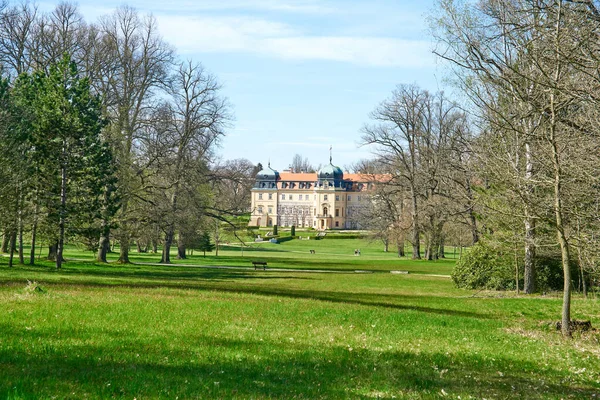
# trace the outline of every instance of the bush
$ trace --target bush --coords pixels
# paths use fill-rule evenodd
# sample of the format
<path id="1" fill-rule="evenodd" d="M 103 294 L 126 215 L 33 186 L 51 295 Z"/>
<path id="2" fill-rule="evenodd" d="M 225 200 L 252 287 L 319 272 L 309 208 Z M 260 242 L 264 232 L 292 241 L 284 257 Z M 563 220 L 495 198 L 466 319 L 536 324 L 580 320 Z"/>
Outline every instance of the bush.
<path id="1" fill-rule="evenodd" d="M 274 225 L 273 228 L 273 236 L 277 236 L 278 234 L 278 225 Z"/>
<path id="2" fill-rule="evenodd" d="M 515 290 L 514 254 L 502 252 L 485 241 L 481 241 L 466 251 L 458 261 L 451 276 L 457 287 L 471 289 Z M 560 253 L 546 251 L 536 254 L 535 267 L 536 290 L 540 292 L 551 290 L 563 290 L 563 274 L 561 257 Z M 523 287 L 523 276 L 522 253 L 519 257 L 519 270 L 520 286 Z M 577 266 L 572 263 L 571 268 L 571 275 L 575 284 L 577 278 Z"/>
<path id="3" fill-rule="evenodd" d="M 514 265 L 511 258 L 501 253 L 486 242 L 480 241 L 469 249 L 463 255 L 458 261 L 453 271 L 451 276 L 457 287 L 471 289 L 486 289 L 499 290 L 514 289 L 515 285 L 514 278 Z"/>
<path id="4" fill-rule="evenodd" d="M 536 258 L 536 289 L 541 292 L 544 292 L 550 290 L 563 290 L 563 274 L 561 253 L 557 252 L 555 253 L 546 253 L 538 254 Z M 578 277 L 577 265 L 571 261 L 571 276 L 575 288 Z"/>
<path id="5" fill-rule="evenodd" d="M 295 235 L 295 225 L 292 225 L 291 228 L 291 232 L 290 236 L 294 237 Z"/>

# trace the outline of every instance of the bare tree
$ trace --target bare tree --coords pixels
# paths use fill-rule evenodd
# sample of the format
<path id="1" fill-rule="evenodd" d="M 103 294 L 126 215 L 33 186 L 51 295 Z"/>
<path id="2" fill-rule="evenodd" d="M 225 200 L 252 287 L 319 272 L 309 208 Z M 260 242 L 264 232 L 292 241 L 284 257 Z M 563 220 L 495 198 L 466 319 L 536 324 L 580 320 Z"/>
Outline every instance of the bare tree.
<path id="1" fill-rule="evenodd" d="M 298 173 L 303 172 L 315 172 L 314 168 L 310 163 L 308 159 L 309 158 L 304 158 L 299 154 L 295 154 L 292 160 L 291 166 L 291 170 L 294 172 Z"/>
<path id="2" fill-rule="evenodd" d="M 590 113 L 590 109 L 597 108 L 596 89 L 598 82 L 595 72 L 600 64 L 596 55 L 600 22 L 595 3 L 590 1 L 577 2 L 558 0 L 532 2 L 516 0 L 503 2 L 485 1 L 476 4 L 440 1 L 441 16 L 436 21 L 436 30 L 440 45 L 436 53 L 453 65 L 457 81 L 473 101 L 474 109 L 490 130 L 490 134 L 499 136 L 500 143 L 512 136 L 510 143 L 518 145 L 509 164 L 513 166 L 515 181 L 512 187 L 522 197 L 526 247 L 531 243 L 534 230 L 532 218 L 548 223 L 553 227 L 562 260 L 564 280 L 564 291 L 562 317 L 562 331 L 565 336 L 570 336 L 570 303 L 571 299 L 570 252 L 569 236 L 573 230 L 573 205 L 578 203 L 582 182 L 588 188 L 597 187 L 598 167 L 595 157 L 598 139 L 595 133 L 597 113 Z M 535 256 L 526 250 L 526 264 Z M 529 283 L 525 290 L 532 290 Z"/>
<path id="3" fill-rule="evenodd" d="M 173 80 L 171 93 L 172 101 L 167 104 L 169 112 L 169 128 L 166 132 L 169 136 L 168 140 L 170 152 L 165 155 L 167 163 L 163 161 L 163 174 L 169 174 L 167 181 L 171 184 L 168 190 L 170 198 L 170 209 L 167 216 L 171 215 L 164 228 L 165 236 L 161 263 L 170 263 L 170 247 L 173 241 L 177 226 L 177 215 L 180 211 L 180 203 L 184 190 L 195 192 L 194 182 L 189 179 L 191 171 L 198 168 L 205 170 L 212 156 L 214 148 L 218 141 L 224 134 L 224 129 L 231 118 L 228 102 L 220 94 L 221 87 L 214 76 L 206 72 L 201 65 L 187 62 L 181 64 Z M 180 257 L 185 258 L 185 250 L 180 251 Z M 179 234 L 183 236 L 183 229 Z"/>
<path id="4" fill-rule="evenodd" d="M 8 7 L 6 2 L 0 3 L 0 63 L 8 73 L 16 75 L 31 69 L 33 61 L 31 52 L 33 39 L 33 33 L 38 15 L 37 7 L 27 2 Z"/>
<path id="5" fill-rule="evenodd" d="M 174 57 L 172 48 L 163 41 L 158 33 L 155 19 L 150 16 L 140 17 L 135 10 L 127 7 L 120 7 L 112 14 L 101 19 L 100 28 L 103 39 L 102 53 L 112 63 L 104 67 L 102 87 L 107 109 L 112 118 L 112 125 L 109 133 L 119 167 L 119 177 L 118 192 L 121 199 L 121 206 L 119 214 L 119 229 L 120 253 L 119 262 L 129 263 L 129 248 L 132 237 L 130 226 L 132 215 L 136 208 L 136 203 L 142 196 L 143 185 L 140 180 L 140 176 L 136 171 L 136 145 L 139 140 L 154 103 L 154 95 L 169 86 L 169 73 Z M 98 260 L 105 260 L 109 233 L 105 230 L 100 241 Z"/>

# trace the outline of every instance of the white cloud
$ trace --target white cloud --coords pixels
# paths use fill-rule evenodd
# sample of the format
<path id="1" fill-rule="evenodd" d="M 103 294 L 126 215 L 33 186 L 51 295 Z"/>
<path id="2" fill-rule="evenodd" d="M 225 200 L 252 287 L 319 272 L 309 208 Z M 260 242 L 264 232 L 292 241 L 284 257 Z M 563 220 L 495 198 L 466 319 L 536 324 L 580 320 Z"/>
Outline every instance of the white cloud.
<path id="1" fill-rule="evenodd" d="M 377 37 L 329 36 L 307 36 L 286 24 L 253 17 L 205 17 L 157 15 L 159 27 L 165 38 L 183 52 L 187 53 L 208 52 L 236 52 L 253 53 L 285 59 L 304 60 L 321 60 L 345 62 L 361 65 L 373 66 L 420 67 L 433 65 L 433 57 L 429 49 L 430 45 L 428 41 Z"/>
<path id="2" fill-rule="evenodd" d="M 293 37 L 270 39 L 263 40 L 264 46 L 263 50 L 267 53 L 290 59 L 316 59 L 345 62 L 362 65 L 379 66 L 420 67 L 430 65 L 432 61 L 429 49 L 429 43 L 424 41 L 414 41 L 398 39 L 373 37 L 307 37 Z"/>

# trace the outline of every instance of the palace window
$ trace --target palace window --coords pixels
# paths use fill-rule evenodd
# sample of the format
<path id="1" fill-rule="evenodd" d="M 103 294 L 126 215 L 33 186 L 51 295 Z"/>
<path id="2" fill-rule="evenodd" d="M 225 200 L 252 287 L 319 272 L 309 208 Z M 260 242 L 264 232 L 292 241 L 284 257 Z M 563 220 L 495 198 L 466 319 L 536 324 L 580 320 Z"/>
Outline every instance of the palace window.
<path id="1" fill-rule="evenodd" d="M 285 194 L 282 194 L 281 196 L 281 200 L 285 200 Z"/>
<path id="2" fill-rule="evenodd" d="M 268 195 L 268 199 L 271 200 L 272 200 L 272 193 L 269 193 Z"/>
<path id="3" fill-rule="evenodd" d="M 324 200 L 328 200 L 328 195 L 324 195 Z"/>
<path id="4" fill-rule="evenodd" d="M 339 222 L 337 221 L 335 221 L 335 226 L 338 227 L 339 227 Z"/>
<path id="5" fill-rule="evenodd" d="M 352 196 L 348 195 L 347 200 L 350 201 L 351 201 L 351 197 Z"/>
<path id="6" fill-rule="evenodd" d="M 335 212 L 335 216 L 338 217 L 339 217 L 339 209 L 336 209 Z"/>
<path id="7" fill-rule="evenodd" d="M 361 197 L 362 196 L 358 195 L 358 201 L 361 201 Z"/>
<path id="8" fill-rule="evenodd" d="M 268 209 L 268 213 L 271 214 L 272 214 L 272 207 L 269 207 Z"/>
<path id="9" fill-rule="evenodd" d="M 258 210 L 257 208 L 258 214 L 263 214 L 263 208 L 262 206 L 258 206 Z"/>
<path id="10" fill-rule="evenodd" d="M 263 194 L 261 193 L 258 194 L 258 199 L 261 200 L 263 199 Z"/>
<path id="11" fill-rule="evenodd" d="M 336 201 L 339 201 L 340 200 L 340 196 L 338 195 L 336 195 L 335 199 L 336 197 Z"/>

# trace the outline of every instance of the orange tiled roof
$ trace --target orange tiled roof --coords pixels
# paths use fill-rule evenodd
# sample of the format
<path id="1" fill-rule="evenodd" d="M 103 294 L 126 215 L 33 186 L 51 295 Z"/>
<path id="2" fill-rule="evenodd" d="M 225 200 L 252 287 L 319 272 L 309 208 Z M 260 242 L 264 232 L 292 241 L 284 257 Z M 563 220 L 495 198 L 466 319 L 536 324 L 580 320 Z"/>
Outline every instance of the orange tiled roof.
<path id="1" fill-rule="evenodd" d="M 301 173 L 279 172 L 280 181 L 295 182 L 310 182 L 318 180 L 317 173 Z M 352 174 L 346 173 L 343 177 L 343 181 L 362 182 L 374 182 L 372 181 L 381 182 L 387 180 L 388 175 L 384 174 L 379 174 L 375 175 L 369 174 Z"/>
<path id="2" fill-rule="evenodd" d="M 317 173 L 296 173 L 284 172 L 280 172 L 279 175 L 281 181 L 304 181 L 308 182 L 317 180 Z"/>

